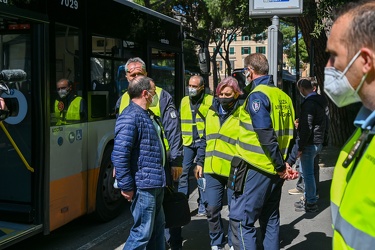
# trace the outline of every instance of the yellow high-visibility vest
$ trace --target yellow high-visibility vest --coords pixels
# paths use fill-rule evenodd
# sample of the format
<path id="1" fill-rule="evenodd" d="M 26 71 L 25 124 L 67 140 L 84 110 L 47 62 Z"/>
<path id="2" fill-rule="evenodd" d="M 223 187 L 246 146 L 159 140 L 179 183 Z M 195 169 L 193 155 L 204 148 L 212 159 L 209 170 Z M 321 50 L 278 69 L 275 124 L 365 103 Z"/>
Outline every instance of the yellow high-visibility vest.
<path id="1" fill-rule="evenodd" d="M 342 149 L 339 156 L 335 167 L 331 185 L 331 206 L 332 222 L 334 231 L 333 238 L 333 249 L 373 249 L 375 244 L 375 195 L 373 182 L 375 174 L 375 137 L 372 138 L 368 146 L 358 158 L 353 160 L 346 168 L 342 165 L 354 145 L 360 136 L 362 131 L 358 128 Z"/>
<path id="2" fill-rule="evenodd" d="M 195 123 L 193 123 L 192 110 L 191 112 L 190 100 L 189 96 L 185 96 L 181 101 L 180 115 L 181 123 L 181 127 L 183 142 L 183 146 L 188 146 L 192 144 L 193 140 L 193 126 L 196 125 L 198 131 L 199 137 L 203 137 L 203 132 L 205 128 L 205 122 L 201 115 L 204 117 L 206 116 L 208 111 L 212 104 L 213 100 L 213 95 L 205 94 L 201 103 L 198 109 L 201 114 L 196 113 Z"/>
<path id="3" fill-rule="evenodd" d="M 83 97 L 76 96 L 70 104 L 66 112 L 65 117 L 64 116 L 63 112 L 60 111 L 58 107 L 60 102 L 61 101 L 56 100 L 55 103 L 55 117 L 57 121 L 56 125 L 61 125 L 75 123 L 79 121 L 80 121 L 80 106 L 82 98 Z"/>
<path id="4" fill-rule="evenodd" d="M 288 95 L 278 88 L 261 84 L 255 87 L 252 93 L 257 92 L 262 92 L 269 98 L 271 106 L 270 114 L 273 128 L 276 134 L 279 147 L 284 159 L 286 158 L 287 153 L 290 142 L 293 137 L 294 125 L 294 119 L 295 115 L 292 101 Z M 261 170 L 271 174 L 277 174 L 271 160 L 266 155 L 261 146 L 256 133 L 252 125 L 252 120 L 249 113 L 246 110 L 248 98 L 240 108 L 239 114 L 240 122 L 239 136 L 237 145 L 237 149 L 239 156 L 253 166 Z"/>
<path id="5" fill-rule="evenodd" d="M 237 139 L 239 135 L 239 109 L 237 109 L 233 114 L 229 116 L 221 126 L 219 116 L 213 111 L 209 109 L 206 119 L 208 126 L 206 126 L 206 148 L 204 166 L 204 173 L 215 174 L 227 177 L 229 177 L 231 165 L 231 161 L 234 155 L 237 153 L 236 146 Z"/>

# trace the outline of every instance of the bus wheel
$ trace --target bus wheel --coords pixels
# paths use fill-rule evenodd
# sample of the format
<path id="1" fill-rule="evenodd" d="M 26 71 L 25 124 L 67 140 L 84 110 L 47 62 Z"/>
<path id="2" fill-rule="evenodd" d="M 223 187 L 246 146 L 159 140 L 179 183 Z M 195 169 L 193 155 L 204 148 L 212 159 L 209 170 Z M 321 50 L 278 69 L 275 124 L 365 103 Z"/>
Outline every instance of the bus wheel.
<path id="1" fill-rule="evenodd" d="M 107 146 L 103 155 L 102 162 L 100 168 L 97 190 L 96 199 L 96 218 L 101 221 L 108 221 L 113 219 L 119 215 L 125 208 L 126 200 L 122 197 L 120 189 L 115 189 L 113 186 L 114 181 L 113 172 L 113 165 L 111 159 L 111 154 L 113 149 L 113 145 Z"/>

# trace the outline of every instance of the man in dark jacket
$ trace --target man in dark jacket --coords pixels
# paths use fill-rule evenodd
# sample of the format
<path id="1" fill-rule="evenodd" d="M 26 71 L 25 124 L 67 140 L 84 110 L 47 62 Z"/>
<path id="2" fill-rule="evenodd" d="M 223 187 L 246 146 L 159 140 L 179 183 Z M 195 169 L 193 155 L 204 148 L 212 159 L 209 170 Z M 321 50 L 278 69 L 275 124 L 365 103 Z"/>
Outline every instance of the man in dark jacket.
<path id="1" fill-rule="evenodd" d="M 162 124 L 165 137 L 169 159 L 170 170 L 173 180 L 177 181 L 182 172 L 182 165 L 183 153 L 181 129 L 179 114 L 173 102 L 173 98 L 168 92 L 163 89 L 156 87 L 156 89 L 158 96 L 158 105 L 149 108 L 155 115 L 159 116 Z M 146 65 L 142 59 L 138 57 L 135 57 L 128 60 L 125 65 L 126 77 L 129 82 L 138 76 L 147 76 Z M 117 100 L 116 109 L 120 115 L 130 101 L 128 93 L 126 92 Z M 168 179 L 171 176 L 167 176 Z"/>
<path id="2" fill-rule="evenodd" d="M 179 114 L 173 102 L 172 96 L 166 91 L 156 86 L 156 92 L 158 96 L 158 104 L 150 109 L 154 114 L 160 118 L 165 138 L 164 141 L 167 147 L 169 164 L 167 168 L 167 185 L 171 186 L 178 183 L 172 183 L 172 181 L 178 181 L 182 171 L 182 167 L 183 152 L 181 128 Z M 130 58 L 126 63 L 125 66 L 126 77 L 129 82 L 138 76 L 147 76 L 146 65 L 142 59 L 138 57 Z M 165 231 L 166 240 L 171 246 L 173 250 L 182 248 L 182 244 L 183 240 L 181 234 L 181 228 L 172 228 Z M 130 102 L 129 96 L 126 91 L 118 100 L 116 106 L 116 111 L 117 109 L 120 115 L 124 109 Z"/>
<path id="3" fill-rule="evenodd" d="M 297 158 L 300 157 L 302 170 L 305 183 L 305 199 L 295 203 L 295 211 L 317 212 L 318 210 L 316 192 L 316 186 L 314 174 L 314 158 L 321 150 L 324 142 L 326 126 L 327 126 L 325 109 L 326 111 L 327 102 L 325 98 L 314 91 L 314 87 L 310 81 L 306 79 L 303 79 L 298 82 L 298 88 L 302 96 L 305 98 L 301 105 L 301 109 L 298 128 L 299 141 L 298 142 L 298 151 Z"/>
<path id="4" fill-rule="evenodd" d="M 124 249 L 165 249 L 164 230 L 164 225 L 165 219 L 162 205 L 164 194 L 164 188 L 166 184 L 166 177 L 164 168 L 166 161 L 166 153 L 160 124 L 148 107 L 157 105 L 158 99 L 154 82 L 149 78 L 143 76 L 139 76 L 130 82 L 128 91 L 131 101 L 127 108 L 121 113 L 116 122 L 114 148 L 112 154 L 112 161 L 116 170 L 116 178 L 122 195 L 130 202 L 132 202 L 131 209 L 134 223 L 129 236 L 124 246 Z"/>
<path id="5" fill-rule="evenodd" d="M 287 190 L 290 195 L 298 194 L 304 194 L 304 181 L 302 172 L 302 168 L 300 166 L 300 158 L 297 159 L 299 145 L 298 144 L 299 138 L 298 133 L 295 139 L 295 142 L 286 162 L 291 166 L 295 164 L 299 171 L 299 177 L 295 188 Z M 318 153 L 314 159 L 314 175 L 316 186 L 316 194 L 319 199 L 319 192 L 320 168 L 319 166 L 320 156 Z M 326 125 L 323 146 L 327 146 L 329 141 L 329 129 L 330 121 L 328 104 L 326 101 L 325 105 Z M 313 92 L 319 93 L 319 86 L 317 82 L 315 77 L 311 78 L 306 79 L 311 81 L 313 88 Z M 298 129 L 299 118 L 296 118 L 295 123 L 296 129 Z M 296 84 L 298 85 L 302 79 Z"/>
<path id="6" fill-rule="evenodd" d="M 279 208 L 282 187 L 284 180 L 297 178 L 297 173 L 285 165 L 284 158 L 293 134 L 294 109 L 290 98 L 273 84 L 272 75 L 268 75 L 269 67 L 268 61 L 264 54 L 258 53 L 253 53 L 244 58 L 246 76 L 246 91 L 250 92 L 243 106 L 244 112 L 240 116 L 240 129 L 237 146 L 238 153 L 245 162 L 244 181 L 242 192 L 235 192 L 232 197 L 229 216 L 232 233 L 232 241 L 234 249 L 257 249 L 257 241 L 261 241 L 264 249 L 273 250 L 279 249 L 279 239 L 280 217 Z M 259 221 L 261 234 L 257 234 L 255 223 Z"/>

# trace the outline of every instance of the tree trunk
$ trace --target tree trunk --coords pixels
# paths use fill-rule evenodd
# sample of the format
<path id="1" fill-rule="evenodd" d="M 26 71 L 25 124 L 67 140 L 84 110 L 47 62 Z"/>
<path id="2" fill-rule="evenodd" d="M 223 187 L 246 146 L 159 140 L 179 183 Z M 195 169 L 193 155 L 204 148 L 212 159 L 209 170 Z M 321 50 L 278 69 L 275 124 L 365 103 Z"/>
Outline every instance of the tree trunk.
<path id="1" fill-rule="evenodd" d="M 306 14 L 298 18 L 300 30 L 301 30 L 307 49 L 309 56 L 313 56 L 313 61 L 314 65 L 309 66 L 313 67 L 314 75 L 316 76 L 322 95 L 325 95 L 323 90 L 324 88 L 324 68 L 330 56 L 325 52 L 327 40 L 326 34 L 322 31 L 318 37 L 313 37 L 311 34 L 314 28 L 317 17 L 316 5 L 315 0 L 304 1 L 304 8 L 307 12 Z M 342 146 L 350 136 L 354 130 L 353 122 L 356 114 L 361 105 L 355 104 L 343 108 L 339 108 L 327 97 L 330 114 L 330 122 L 329 135 L 331 144 L 337 146 Z M 311 51 L 313 51 L 313 55 L 309 55 Z M 312 43 L 314 48 L 311 50 Z"/>

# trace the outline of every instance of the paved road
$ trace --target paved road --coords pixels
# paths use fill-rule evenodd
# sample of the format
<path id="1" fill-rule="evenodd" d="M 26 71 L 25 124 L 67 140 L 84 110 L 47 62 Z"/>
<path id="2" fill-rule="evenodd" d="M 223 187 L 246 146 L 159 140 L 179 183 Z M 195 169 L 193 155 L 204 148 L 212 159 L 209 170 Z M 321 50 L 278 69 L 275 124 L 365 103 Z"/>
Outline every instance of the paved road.
<path id="1" fill-rule="evenodd" d="M 281 249 L 300 250 L 298 249 L 309 250 L 328 250 L 332 248 L 332 235 L 329 194 L 330 186 L 335 162 L 340 149 L 330 146 L 323 149 L 320 162 L 320 198 L 318 202 L 319 208 L 319 213 L 303 213 L 294 211 L 294 202 L 300 198 L 300 195 L 289 195 L 287 191 L 296 186 L 296 180 L 288 181 L 284 183 L 280 209 L 281 216 L 280 237 L 280 245 Z M 208 234 L 208 228 L 206 218 L 195 216 L 197 212 L 197 205 L 196 201 L 198 196 L 197 189 L 193 190 L 189 201 L 192 214 L 192 220 L 188 225 L 183 228 L 183 235 L 184 239 L 183 250 L 199 250 L 210 249 L 210 242 Z M 228 227 L 228 211 L 226 205 L 222 211 L 225 227 Z M 118 250 L 122 249 L 123 243 L 115 249 Z M 230 249 L 227 245 L 225 249 Z"/>

